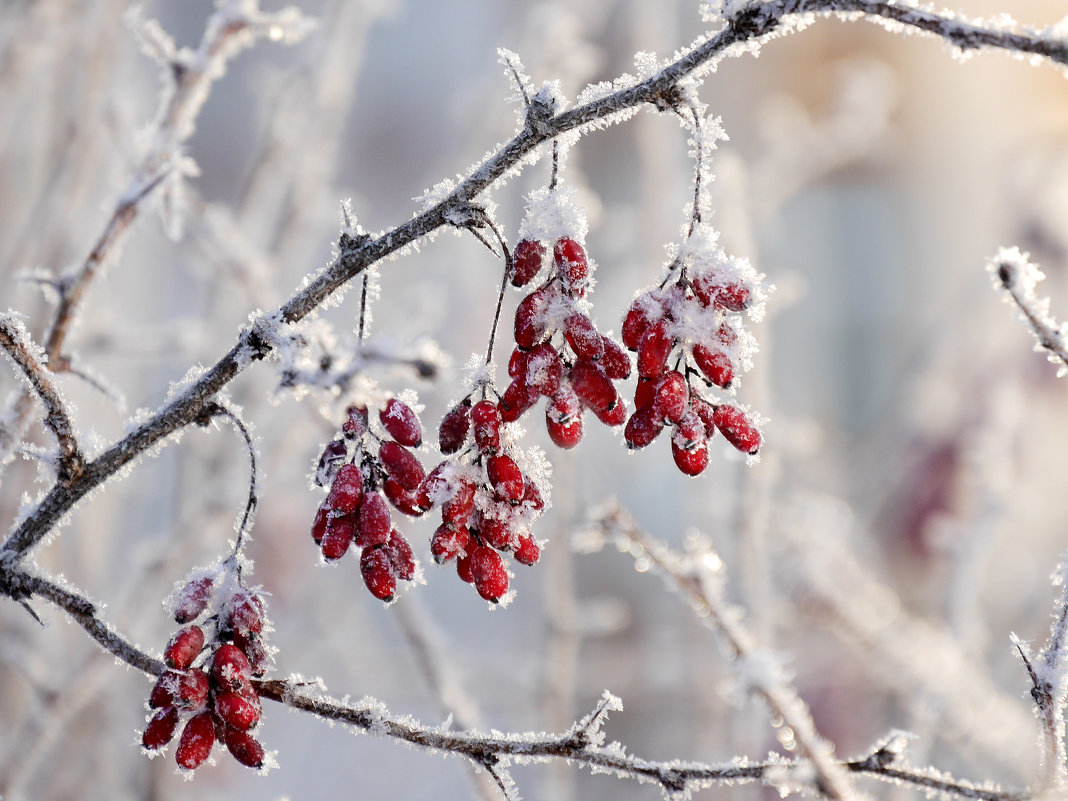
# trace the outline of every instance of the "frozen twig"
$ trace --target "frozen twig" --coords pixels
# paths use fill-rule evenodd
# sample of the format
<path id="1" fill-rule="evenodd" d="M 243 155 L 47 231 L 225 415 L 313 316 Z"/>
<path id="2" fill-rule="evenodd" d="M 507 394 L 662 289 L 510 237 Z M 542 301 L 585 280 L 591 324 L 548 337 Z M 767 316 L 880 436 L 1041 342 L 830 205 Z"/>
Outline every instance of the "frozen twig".
<path id="1" fill-rule="evenodd" d="M 1005 290 L 1018 307 L 1036 339 L 1036 350 L 1046 349 L 1050 362 L 1061 362 L 1058 371 L 1058 376 L 1068 375 L 1068 330 L 1049 313 L 1050 298 L 1036 298 L 1035 287 L 1045 276 L 1038 267 L 1030 262 L 1029 254 L 1020 252 L 1017 248 L 1003 248 L 988 264 L 988 269 L 994 277 L 997 285 Z"/>
<path id="2" fill-rule="evenodd" d="M 670 585 L 685 596 L 699 617 L 722 636 L 732 658 L 738 666 L 751 666 L 746 679 L 767 704 L 770 711 L 792 730 L 793 737 L 814 768 L 819 787 L 829 798 L 842 799 L 853 798 L 856 794 L 846 772 L 834 758 L 834 747 L 819 734 L 807 706 L 777 669 L 745 626 L 737 610 L 727 604 L 718 585 L 723 581 L 723 565 L 717 554 L 708 547 L 699 547 L 692 556 L 683 557 L 640 530 L 626 511 L 613 502 L 599 514 L 592 523 L 598 532 L 590 534 L 615 542 L 636 559 L 643 559 L 655 566 Z"/>
<path id="3" fill-rule="evenodd" d="M 59 394 L 52 382 L 39 350 L 32 342 L 25 328 L 16 316 L 9 313 L 0 315 L 0 346 L 23 372 L 45 407 L 45 423 L 56 439 L 60 453 L 57 475 L 60 483 L 66 484 L 81 476 L 85 467 L 84 457 L 76 439 L 71 419 Z"/>

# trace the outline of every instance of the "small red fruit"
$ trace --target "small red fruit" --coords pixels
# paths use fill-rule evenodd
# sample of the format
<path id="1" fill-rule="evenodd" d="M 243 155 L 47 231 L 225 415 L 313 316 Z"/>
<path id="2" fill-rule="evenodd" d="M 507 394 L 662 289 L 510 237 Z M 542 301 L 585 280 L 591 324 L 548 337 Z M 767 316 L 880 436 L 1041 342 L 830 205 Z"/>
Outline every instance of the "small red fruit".
<path id="1" fill-rule="evenodd" d="M 547 249 L 538 240 L 522 239 L 517 244 L 513 252 L 512 268 L 509 278 L 513 286 L 522 287 L 529 283 L 541 269 Z"/>
<path id="2" fill-rule="evenodd" d="M 329 511 L 324 501 L 317 511 L 313 523 L 311 530 L 313 540 L 317 544 L 321 543 L 323 537 L 326 532 L 329 520 Z"/>
<path id="3" fill-rule="evenodd" d="M 470 535 L 466 527 L 443 524 L 436 529 L 431 541 L 431 553 L 435 561 L 440 564 L 456 557 L 466 551 L 470 540 Z"/>
<path id="4" fill-rule="evenodd" d="M 470 402 L 466 400 L 449 410 L 439 425 L 439 448 L 442 454 L 448 455 L 457 452 L 464 445 L 470 426 Z"/>
<path id="5" fill-rule="evenodd" d="M 245 590 L 240 590 L 232 596 L 228 605 L 228 619 L 231 630 L 246 636 L 262 631 L 264 620 L 264 609 L 263 602 L 259 595 Z"/>
<path id="6" fill-rule="evenodd" d="M 176 753 L 177 764 L 184 769 L 192 770 L 197 768 L 207 760 L 209 756 L 215 741 L 214 723 L 210 712 L 205 711 L 191 718 L 186 724 L 181 736 Z"/>
<path id="7" fill-rule="evenodd" d="M 242 731 L 246 731 L 256 725 L 260 718 L 262 710 L 258 697 L 253 693 L 222 692 L 215 695 L 213 701 L 213 707 L 216 714 L 227 724 Z"/>
<path id="8" fill-rule="evenodd" d="M 142 744 L 145 749 L 152 750 L 158 750 L 170 742 L 174 735 L 179 719 L 178 710 L 172 706 L 168 706 L 156 712 L 143 733 Z"/>
<path id="9" fill-rule="evenodd" d="M 510 357 L 508 367 L 508 374 L 510 378 L 515 378 L 526 373 L 528 356 L 530 352 L 517 346 L 513 351 Z"/>
<path id="10" fill-rule="evenodd" d="M 329 561 L 340 559 L 346 553 L 353 541 L 355 534 L 355 516 L 350 514 L 331 516 L 327 522 L 326 530 L 320 542 L 320 546 L 323 557 Z"/>
<path id="11" fill-rule="evenodd" d="M 609 337 L 605 336 L 601 338 L 604 346 L 604 354 L 600 362 L 602 368 L 610 379 L 619 380 L 628 378 L 632 368 L 630 358 L 626 351 Z"/>
<path id="12" fill-rule="evenodd" d="M 652 407 L 655 415 L 665 422 L 677 423 L 681 418 L 687 409 L 689 394 L 689 387 L 683 374 L 674 369 L 663 374 L 656 383 Z"/>
<path id="13" fill-rule="evenodd" d="M 523 377 L 519 376 L 514 379 L 500 398 L 499 407 L 502 422 L 514 422 L 535 405 L 539 399 L 539 392 L 528 385 Z"/>
<path id="14" fill-rule="evenodd" d="M 473 583 L 474 580 L 472 571 L 474 547 L 465 553 L 464 555 L 457 559 L 456 564 L 457 573 L 461 580 L 467 583 Z"/>
<path id="15" fill-rule="evenodd" d="M 524 481 L 522 473 L 515 461 L 510 456 L 502 454 L 488 458 L 486 464 L 488 477 L 496 492 L 505 500 L 517 505 L 522 500 L 524 492 Z"/>
<path id="16" fill-rule="evenodd" d="M 754 454 L 760 449 L 762 442 L 761 434 L 741 410 L 729 405 L 722 405 L 715 408 L 714 415 L 714 421 L 716 426 L 723 434 L 730 444 L 739 450 L 750 455 Z"/>
<path id="17" fill-rule="evenodd" d="M 406 404 L 395 398 L 390 398 L 387 402 L 384 409 L 379 411 L 379 417 L 381 422 L 391 436 L 402 445 L 410 447 L 420 447 L 422 440 L 421 425 L 414 411 Z"/>
<path id="18" fill-rule="evenodd" d="M 602 410 L 594 409 L 593 412 L 603 424 L 612 427 L 621 425 L 627 420 L 627 408 L 625 403 L 621 397 L 617 394 L 614 402 L 609 408 Z"/>
<path id="19" fill-rule="evenodd" d="M 396 442 L 386 440 L 382 442 L 379 452 L 379 456 L 387 475 L 395 479 L 408 491 L 415 491 L 427 475 L 416 457 L 404 447 Z"/>
<path id="20" fill-rule="evenodd" d="M 689 476 L 695 476 L 701 473 L 708 465 L 708 452 L 707 445 L 703 442 L 691 449 L 682 448 L 672 439 L 672 454 L 675 462 L 680 471 Z"/>
<path id="21" fill-rule="evenodd" d="M 356 518 L 355 529 L 355 543 L 359 546 L 366 548 L 372 546 L 385 544 L 388 540 L 392 525 L 389 509 L 383 496 L 375 491 L 367 495 L 361 505 Z"/>
<path id="22" fill-rule="evenodd" d="M 193 625 L 180 630 L 173 635 L 165 650 L 164 660 L 168 667 L 180 670 L 187 669 L 203 648 L 205 640 L 204 632 L 199 626 Z"/>
<path id="23" fill-rule="evenodd" d="M 515 316 L 514 329 L 514 340 L 521 348 L 531 349 L 545 333 L 547 325 L 545 319 L 546 313 L 553 295 L 548 288 L 543 287 L 529 294 L 518 304 Z"/>
<path id="24" fill-rule="evenodd" d="M 477 446 L 481 452 L 494 451 L 500 446 L 500 428 L 502 424 L 501 414 L 497 406 L 489 400 L 482 400 L 475 404 L 471 411 L 471 421 L 474 428 L 474 437 Z"/>
<path id="25" fill-rule="evenodd" d="M 599 367 L 591 362 L 578 360 L 569 373 L 569 380 L 575 393 L 585 405 L 594 410 L 607 411 L 617 402 L 618 395 L 611 381 Z"/>
<path id="26" fill-rule="evenodd" d="M 471 573 L 474 585 L 481 597 L 488 601 L 495 603 L 507 592 L 509 584 L 509 578 L 502 559 L 499 553 L 491 548 L 485 546 L 481 546 L 474 549 L 471 559 Z"/>
<path id="27" fill-rule="evenodd" d="M 366 585 L 373 596 L 387 602 L 392 600 L 396 592 L 396 575 L 392 564 L 386 552 L 381 548 L 365 548 L 361 554 L 360 563 L 361 573 Z"/>
<path id="28" fill-rule="evenodd" d="M 242 694 L 253 692 L 251 681 L 251 667 L 245 654 L 238 646 L 227 643 L 217 649 L 212 659 L 212 677 L 218 687 L 223 691 L 237 692 Z"/>
<path id="29" fill-rule="evenodd" d="M 209 680 L 207 674 L 201 670 L 189 670 L 175 675 L 171 680 L 173 688 L 173 704 L 180 709 L 198 711 L 206 706 L 209 689 Z"/>
<path id="30" fill-rule="evenodd" d="M 415 575 L 416 565 L 413 552 L 408 542 L 398 530 L 393 529 L 389 540 L 384 549 L 391 563 L 398 578 L 407 581 L 412 580 Z"/>
<path id="31" fill-rule="evenodd" d="M 368 413 L 366 407 L 362 407 L 350 406 L 347 411 L 348 417 L 342 428 L 343 435 L 349 439 L 355 439 L 363 435 L 368 429 L 367 423 L 368 419 Z"/>
<path id="32" fill-rule="evenodd" d="M 354 512 L 360 503 L 363 492 L 363 476 L 358 466 L 354 464 L 346 464 L 339 469 L 335 477 L 325 503 L 327 509 L 333 512 L 345 514 Z"/>
<path id="33" fill-rule="evenodd" d="M 643 448 L 652 443 L 659 435 L 664 427 L 663 418 L 655 413 L 652 406 L 646 406 L 635 411 L 628 422 L 624 432 L 624 438 L 629 448 Z"/>
<path id="34" fill-rule="evenodd" d="M 180 592 L 174 605 L 174 617 L 176 622 L 183 624 L 190 622 L 200 616 L 206 609 L 214 593 L 214 583 L 212 577 L 204 576 L 187 583 Z"/>
<path id="35" fill-rule="evenodd" d="M 418 491 L 408 491 L 394 478 L 388 477 L 383 484 L 382 489 L 387 500 L 398 510 L 405 514 L 416 517 L 420 516 L 430 507 L 424 507 L 420 500 Z M 421 481 L 420 487 L 424 486 Z"/>
<path id="36" fill-rule="evenodd" d="M 734 366 L 729 356 L 721 350 L 709 348 L 701 344 L 694 344 L 692 351 L 694 359 L 697 366 L 710 382 L 722 388 L 727 388 L 732 384 Z"/>
<path id="37" fill-rule="evenodd" d="M 603 338 L 587 315 L 580 313 L 575 313 L 568 316 L 564 324 L 565 339 L 580 360 L 597 361 L 601 359 L 604 354 L 604 343 Z"/>
<path id="38" fill-rule="evenodd" d="M 588 265 L 586 253 L 581 245 L 571 237 L 561 237 L 554 246 L 554 261 L 566 284 L 574 294 L 581 298 L 584 294 L 588 281 Z"/>
<path id="39" fill-rule="evenodd" d="M 650 378 L 658 376 L 663 372 L 674 344 L 670 321 L 662 320 L 654 325 L 650 326 L 642 337 L 638 347 L 638 373 L 640 377 Z"/>
<path id="40" fill-rule="evenodd" d="M 532 566 L 539 560 L 541 551 L 540 547 L 536 540 L 528 533 L 518 536 L 518 544 L 514 551 L 514 556 L 517 561 L 525 565 Z"/>
<path id="41" fill-rule="evenodd" d="M 227 748 L 237 761 L 243 765 L 253 768 L 261 768 L 265 759 L 265 751 L 263 747 L 252 735 L 247 732 L 228 726 L 223 728 L 222 738 Z"/>
<path id="42" fill-rule="evenodd" d="M 531 350 L 525 363 L 523 376 L 527 385 L 542 395 L 551 396 L 558 391 L 562 380 L 563 368 L 560 357 L 555 348 L 549 343 L 541 343 Z"/>

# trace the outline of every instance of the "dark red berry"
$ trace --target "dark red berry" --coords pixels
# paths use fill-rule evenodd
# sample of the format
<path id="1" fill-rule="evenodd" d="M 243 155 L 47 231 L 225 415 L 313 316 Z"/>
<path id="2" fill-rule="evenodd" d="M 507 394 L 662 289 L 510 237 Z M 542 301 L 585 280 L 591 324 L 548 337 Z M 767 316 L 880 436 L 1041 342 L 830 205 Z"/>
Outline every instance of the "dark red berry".
<path id="1" fill-rule="evenodd" d="M 696 412 L 688 408 L 685 413 L 675 426 L 675 430 L 672 436 L 672 442 L 681 448 L 689 450 L 703 445 L 707 438 L 704 422 Z"/>
<path id="2" fill-rule="evenodd" d="M 396 575 L 400 580 L 411 581 L 415 575 L 416 565 L 413 552 L 408 542 L 398 530 L 393 529 L 389 540 L 384 549 L 394 569 Z"/>
<path id="3" fill-rule="evenodd" d="M 366 407 L 362 407 L 350 406 L 347 411 L 347 419 L 342 428 L 343 435 L 349 439 L 356 439 L 363 435 L 368 429 L 367 423 L 368 419 L 368 412 Z"/>
<path id="4" fill-rule="evenodd" d="M 396 575 L 392 564 L 386 552 L 380 548 L 365 548 L 361 554 L 360 565 L 361 573 L 366 585 L 373 596 L 387 602 L 392 600 L 396 592 Z"/>
<path id="5" fill-rule="evenodd" d="M 335 477 L 325 503 L 327 509 L 332 512 L 346 514 L 354 512 L 359 505 L 363 494 L 363 476 L 358 466 L 354 464 L 346 464 L 339 469 Z"/>
<path id="6" fill-rule="evenodd" d="M 654 399 L 657 382 L 657 377 L 639 378 L 636 387 L 634 399 L 636 408 L 640 409 L 652 405 Z"/>
<path id="7" fill-rule="evenodd" d="M 553 295 L 546 286 L 527 295 L 519 304 L 516 311 L 514 327 L 514 339 L 517 345 L 526 349 L 532 348 L 545 334 L 547 325 L 545 317 Z"/>
<path id="8" fill-rule="evenodd" d="M 228 619 L 230 628 L 246 637 L 262 630 L 264 622 L 264 607 L 263 602 L 259 595 L 245 590 L 240 590 L 232 596 L 228 605 Z"/>
<path id="9" fill-rule="evenodd" d="M 728 388 L 733 381 L 734 369 L 733 364 L 729 356 L 721 350 L 709 348 L 701 344 L 694 344 L 692 351 L 694 360 L 697 366 L 710 382 L 722 388 Z"/>
<path id="10" fill-rule="evenodd" d="M 736 312 L 744 311 L 750 305 L 752 297 L 749 287 L 739 282 L 723 282 L 722 278 L 710 273 L 704 273 L 694 278 L 692 282 L 694 293 L 700 303 L 706 307 L 710 305 Z"/>
<path id="11" fill-rule="evenodd" d="M 517 244 L 513 252 L 512 268 L 509 278 L 513 286 L 521 287 L 529 283 L 541 269 L 546 252 L 546 248 L 539 241 L 528 239 L 522 239 Z"/>
<path id="12" fill-rule="evenodd" d="M 690 402 L 690 406 L 703 422 L 705 429 L 706 438 L 711 438 L 716 430 L 714 420 L 714 407 L 702 398 L 695 394 L 691 394 Z"/>
<path id="13" fill-rule="evenodd" d="M 251 667 L 245 653 L 236 645 L 227 643 L 218 648 L 212 658 L 212 679 L 221 690 L 245 694 L 252 691 L 251 676 Z"/>
<path id="14" fill-rule="evenodd" d="M 453 496 L 442 505 L 442 516 L 443 522 L 455 526 L 465 526 L 473 513 L 476 485 L 465 477 L 456 482 Z"/>
<path id="15" fill-rule="evenodd" d="M 600 360 L 604 354 L 604 343 L 603 338 L 587 315 L 580 313 L 574 313 L 567 317 L 564 324 L 565 339 L 580 360 L 594 361 Z"/>
<path id="16" fill-rule="evenodd" d="M 729 405 L 722 405 L 715 408 L 714 415 L 714 421 L 716 426 L 723 434 L 730 444 L 744 453 L 754 454 L 760 449 L 762 442 L 761 434 L 741 410 Z"/>
<path id="17" fill-rule="evenodd" d="M 265 759 L 265 751 L 262 745 L 248 732 L 239 730 L 230 726 L 225 726 L 222 733 L 222 740 L 231 754 L 240 764 L 253 768 L 261 768 Z"/>
<path id="18" fill-rule="evenodd" d="M 317 486 L 324 486 L 331 483 L 337 472 L 347 459 L 348 454 L 347 445 L 343 439 L 335 439 L 328 444 L 320 456 L 314 479 Z"/>
<path id="19" fill-rule="evenodd" d="M 474 549 L 471 559 L 471 572 L 474 584 L 481 597 L 488 601 L 495 603 L 508 591 L 509 579 L 502 558 L 498 552 L 489 547 L 481 546 Z"/>
<path id="20" fill-rule="evenodd" d="M 561 422 L 554 418 L 547 408 L 546 413 L 546 428 L 552 442 L 561 449 L 569 449 L 574 447 L 581 441 L 583 434 L 583 424 L 581 416 L 574 416 L 567 422 Z"/>
<path id="21" fill-rule="evenodd" d="M 499 407 L 502 422 L 514 422 L 535 405 L 540 397 L 538 391 L 526 384 L 524 377 L 520 376 L 514 379 L 500 398 Z"/>
<path id="22" fill-rule="evenodd" d="M 405 514 L 416 517 L 421 516 L 429 506 L 422 506 L 419 495 L 419 491 L 408 491 L 394 478 L 388 477 L 383 484 L 382 490 L 388 501 L 398 510 Z M 420 487 L 424 486 L 422 481 Z"/>
<path id="23" fill-rule="evenodd" d="M 563 366 L 559 355 L 554 347 L 548 343 L 541 343 L 531 350 L 526 362 L 524 375 L 527 385 L 542 395 L 551 396 L 559 390 L 563 373 Z"/>
<path id="24" fill-rule="evenodd" d="M 628 422 L 624 432 L 624 438 L 629 448 L 643 448 L 652 443 L 659 435 L 664 427 L 663 418 L 656 414 L 651 405 L 636 410 Z"/>
<path id="25" fill-rule="evenodd" d="M 416 494 L 416 499 L 420 508 L 425 511 L 442 502 L 442 495 L 447 489 L 448 483 L 443 474 L 448 462 L 442 462 L 435 466 L 421 484 Z"/>
<path id="26" fill-rule="evenodd" d="M 626 351 L 609 337 L 605 335 L 602 339 L 604 347 L 604 354 L 601 359 L 600 365 L 610 379 L 617 380 L 629 378 L 632 367 L 630 358 Z"/>
<path id="27" fill-rule="evenodd" d="M 575 393 L 584 404 L 593 410 L 608 411 L 617 401 L 618 395 L 611 381 L 599 367 L 592 362 L 584 361 L 577 361 L 569 373 L 569 380 Z"/>
<path id="28" fill-rule="evenodd" d="M 190 770 L 196 769 L 208 759 L 215 741 L 214 723 L 210 712 L 205 711 L 191 718 L 186 724 L 183 731 L 175 754 L 177 763 L 182 768 Z"/>
<path id="29" fill-rule="evenodd" d="M 175 674 L 172 678 L 173 688 L 173 704 L 181 710 L 198 711 L 206 705 L 209 689 L 209 682 L 208 675 L 202 670 L 193 669 Z"/>
<path id="30" fill-rule="evenodd" d="M 651 325 L 663 318 L 664 311 L 661 303 L 652 295 L 646 293 L 636 298 L 629 309 L 624 321 L 621 334 L 624 346 L 631 351 L 636 351 L 639 346 L 641 339 Z"/>
<path id="31" fill-rule="evenodd" d="M 382 442 L 379 452 L 381 462 L 387 474 L 399 482 L 407 491 L 414 491 L 425 478 L 426 473 L 416 457 L 404 447 L 396 442 L 386 440 Z"/>
<path id="32" fill-rule="evenodd" d="M 534 482 L 528 478 L 525 482 L 522 503 L 537 511 L 541 511 L 545 508 L 545 504 L 540 492 Z"/>
<path id="33" fill-rule="evenodd" d="M 494 451 L 500 446 L 500 429 L 502 422 L 500 411 L 496 405 L 488 400 L 482 400 L 475 404 L 471 411 L 471 420 L 474 430 L 474 437 L 477 446 L 481 452 Z"/>
<path id="34" fill-rule="evenodd" d="M 582 298 L 588 282 L 588 265 L 586 253 L 581 245 L 571 237 L 562 237 L 554 244 L 554 261 L 566 284 L 575 295 Z"/>
<path id="35" fill-rule="evenodd" d="M 466 400 L 450 410 L 442 420 L 439 426 L 439 448 L 442 454 L 451 454 L 456 452 L 464 445 L 470 426 L 470 402 Z"/>
<path id="36" fill-rule="evenodd" d="M 324 501 L 317 511 L 313 523 L 311 531 L 314 542 L 320 544 L 327 529 L 329 518 L 329 511 Z"/>
<path id="37" fill-rule="evenodd" d="M 271 659 L 270 654 L 262 640 L 258 635 L 244 636 L 239 633 L 234 633 L 234 643 L 247 657 L 252 675 L 258 677 L 263 676 L 269 667 Z"/>
<path id="38" fill-rule="evenodd" d="M 253 693 L 238 693 L 226 691 L 215 695 L 213 701 L 213 708 L 216 714 L 228 725 L 242 731 L 246 731 L 256 725 L 261 715 L 261 705 L 258 697 Z"/>
<path id="39" fill-rule="evenodd" d="M 522 473 L 515 461 L 509 456 L 501 454 L 487 458 L 486 464 L 488 477 L 495 490 L 503 499 L 516 504 L 520 502 L 524 493 L 524 481 Z"/>
<path id="40" fill-rule="evenodd" d="M 617 394 L 614 403 L 606 409 L 593 409 L 594 413 L 603 424 L 612 427 L 621 425 L 627 420 L 627 408 L 625 403 L 621 397 Z"/>
<path id="41" fill-rule="evenodd" d="M 466 552 L 470 539 L 470 535 L 466 527 L 443 524 L 435 532 L 431 541 L 431 553 L 436 563 L 441 564 Z"/>
<path id="42" fill-rule="evenodd" d="M 471 548 L 462 556 L 457 559 L 456 566 L 458 576 L 464 581 L 472 584 L 474 580 L 472 571 L 474 548 Z"/>
<path id="43" fill-rule="evenodd" d="M 380 421 L 390 435 L 400 444 L 409 447 L 420 447 L 422 440 L 421 425 L 414 411 L 405 403 L 395 398 L 390 398 L 383 409 L 379 413 Z"/>
<path id="44" fill-rule="evenodd" d="M 180 630 L 173 635 L 165 650 L 164 659 L 168 667 L 180 670 L 187 669 L 203 648 L 205 640 L 204 632 L 199 626 L 193 625 Z"/>
<path id="45" fill-rule="evenodd" d="M 200 616 L 206 609 L 211 600 L 214 593 L 214 582 L 211 576 L 204 576 L 188 582 L 180 592 L 174 604 L 174 617 L 176 622 L 183 624 L 190 622 Z"/>
<path id="46" fill-rule="evenodd" d="M 534 538 L 528 533 L 518 536 L 518 543 L 514 551 L 514 556 L 516 560 L 522 564 L 530 566 L 535 564 L 539 560 L 541 552 L 540 546 Z"/>
<path id="47" fill-rule="evenodd" d="M 688 408 L 689 388 L 685 378 L 678 370 L 666 371 L 657 381 L 652 406 L 655 415 L 665 422 L 676 423 L 680 420 Z"/>
<path id="48" fill-rule="evenodd" d="M 689 449 L 680 447 L 673 438 L 672 443 L 672 454 L 675 462 L 680 471 L 689 476 L 695 476 L 701 473 L 708 466 L 708 451 L 706 443 L 702 442 L 698 445 Z"/>
<path id="49" fill-rule="evenodd" d="M 650 326 L 642 337 L 638 347 L 638 373 L 640 377 L 650 378 L 658 376 L 663 372 L 674 344 L 674 339 L 671 330 L 672 326 L 670 320 L 662 320 L 654 325 Z"/>
<path id="50" fill-rule="evenodd" d="M 355 516 L 351 514 L 332 516 L 328 519 L 326 529 L 321 541 L 320 546 L 323 557 L 329 562 L 340 558 L 345 554 L 352 543 L 355 535 Z"/>
<path id="51" fill-rule="evenodd" d="M 156 712 L 143 733 L 142 744 L 145 749 L 152 750 L 157 750 L 168 744 L 173 737 L 179 720 L 178 710 L 172 706 L 168 706 Z"/>
<path id="52" fill-rule="evenodd" d="M 478 533 L 485 544 L 500 550 L 509 550 L 515 546 L 515 534 L 510 522 L 506 519 L 496 518 L 483 518 L 478 525 Z"/>
<path id="53" fill-rule="evenodd" d="M 508 377 L 515 378 L 526 374 L 527 362 L 530 352 L 517 346 L 513 351 L 510 357 L 508 367 Z"/>
<path id="54" fill-rule="evenodd" d="M 174 693 L 177 687 L 178 678 L 180 674 L 176 671 L 167 671 L 159 677 L 150 694 L 149 703 L 150 708 L 156 709 L 175 705 Z"/>
<path id="55" fill-rule="evenodd" d="M 355 543 L 364 548 L 385 544 L 388 540 L 392 525 L 389 509 L 385 500 L 381 494 L 373 492 L 366 495 L 357 515 L 355 527 Z"/>

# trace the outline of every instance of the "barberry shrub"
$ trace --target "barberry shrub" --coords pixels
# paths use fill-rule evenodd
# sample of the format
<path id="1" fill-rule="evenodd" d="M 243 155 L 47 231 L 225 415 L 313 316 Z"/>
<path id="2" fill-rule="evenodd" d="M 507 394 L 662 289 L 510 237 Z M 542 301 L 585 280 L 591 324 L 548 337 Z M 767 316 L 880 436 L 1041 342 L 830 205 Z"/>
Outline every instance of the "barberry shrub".
<path id="1" fill-rule="evenodd" d="M 283 796 L 308 791 L 365 796 L 637 798 L 754 792 L 736 783 L 844 800 L 904 791 L 990 801 L 1058 797 L 1067 785 L 1063 709 L 1068 690 L 1065 569 L 1057 570 L 1052 633 L 1042 642 L 1048 570 L 1063 547 L 1055 453 L 1065 431 L 1059 385 L 1027 359 L 983 282 L 981 260 L 1051 359 L 1068 366 L 1066 331 L 1053 315 L 1063 299 L 1062 76 L 981 57 L 962 70 L 927 42 L 830 22 L 825 16 L 936 35 L 957 56 L 994 48 L 1044 64 L 1068 65 L 1068 29 L 1035 0 L 1014 5 L 1034 26 L 871 0 L 485 5 L 469 20 L 462 6 L 328 2 L 323 9 L 263 11 L 253 0 L 220 0 L 212 14 L 167 3 L 127 13 L 125 34 L 108 5 L 6 4 L 0 14 L 0 256 L 10 311 L 0 317 L 10 394 L 0 409 L 0 508 L 11 522 L 0 546 L 0 738 L 2 798 Z M 492 149 L 477 165 L 411 199 L 432 175 L 455 173 L 461 140 Z M 349 742 L 324 721 L 419 747 L 413 751 Z M 131 43 L 161 67 L 162 92 L 153 118 L 146 75 Z M 186 48 L 171 36 L 195 20 L 204 35 Z M 1051 276 L 1052 303 L 1039 297 L 1040 262 Z M 661 600 L 650 571 L 685 601 Z M 712 629 L 725 658 L 711 657 L 704 629 Z M 58 614 L 78 625 L 37 627 Z"/>

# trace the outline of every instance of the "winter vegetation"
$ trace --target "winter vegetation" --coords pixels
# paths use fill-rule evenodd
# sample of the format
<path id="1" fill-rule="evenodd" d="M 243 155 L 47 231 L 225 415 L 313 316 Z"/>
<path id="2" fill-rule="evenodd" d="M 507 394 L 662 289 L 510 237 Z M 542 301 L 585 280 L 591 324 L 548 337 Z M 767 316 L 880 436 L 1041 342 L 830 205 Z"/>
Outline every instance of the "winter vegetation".
<path id="1" fill-rule="evenodd" d="M 0 6 L 0 519 L 0 799 L 482 798 L 936 798 L 1026 801 L 1068 794 L 1068 559 L 1059 456 L 1068 446 L 1062 377 L 1068 372 L 1068 263 L 1068 20 L 1058 0 L 964 1 L 958 11 L 902 0 L 591 0 L 513 4 L 325 0 L 283 8 L 252 0 L 152 4 L 42 0 Z"/>

